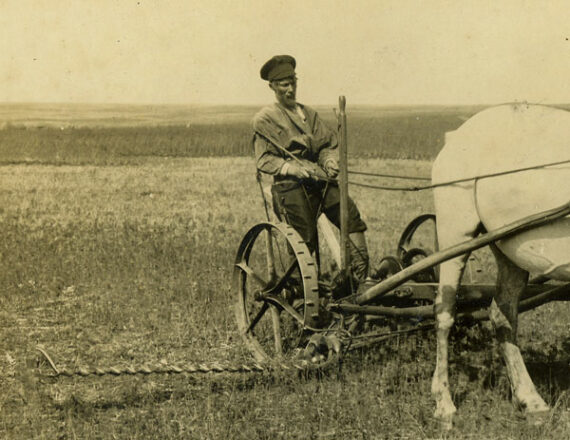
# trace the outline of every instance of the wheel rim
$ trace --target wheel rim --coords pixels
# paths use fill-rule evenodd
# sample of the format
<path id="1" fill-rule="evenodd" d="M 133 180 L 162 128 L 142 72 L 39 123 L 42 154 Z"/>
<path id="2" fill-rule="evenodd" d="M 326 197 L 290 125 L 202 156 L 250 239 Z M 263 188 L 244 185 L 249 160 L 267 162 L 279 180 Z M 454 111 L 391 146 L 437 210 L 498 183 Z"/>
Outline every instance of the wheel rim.
<path id="1" fill-rule="evenodd" d="M 307 335 L 306 327 L 314 327 L 318 324 L 319 311 L 318 282 L 315 264 L 307 247 L 297 232 L 289 225 L 278 223 L 260 223 L 249 230 L 239 246 L 234 269 L 234 285 L 237 296 L 236 313 L 238 328 L 248 347 L 258 361 L 292 358 L 297 355 Z M 296 318 L 290 311 L 296 311 Z"/>
<path id="2" fill-rule="evenodd" d="M 397 255 L 404 268 L 412 264 L 416 261 L 429 255 L 439 250 L 437 238 L 436 219 L 435 215 L 431 214 L 425 214 L 417 217 L 410 222 L 407 226 L 399 239 Z M 423 281 L 438 282 L 439 278 L 439 267 L 436 266 L 425 271 L 419 276 Z M 427 240 L 431 248 L 418 247 L 415 238 L 419 229 L 427 225 L 427 229 L 421 231 L 431 236 Z"/>

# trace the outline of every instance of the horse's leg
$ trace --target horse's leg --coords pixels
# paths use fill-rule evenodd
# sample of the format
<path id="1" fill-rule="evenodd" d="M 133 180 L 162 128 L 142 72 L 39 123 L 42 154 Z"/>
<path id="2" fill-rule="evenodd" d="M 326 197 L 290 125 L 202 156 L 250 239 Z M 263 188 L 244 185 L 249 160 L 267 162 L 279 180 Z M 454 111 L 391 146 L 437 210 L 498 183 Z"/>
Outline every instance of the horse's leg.
<path id="1" fill-rule="evenodd" d="M 455 320 L 456 291 L 468 256 L 468 254 L 449 261 L 440 266 L 440 282 L 435 301 L 434 309 L 436 320 L 436 330 L 437 346 L 436 365 L 432 381 L 431 391 L 436 403 L 435 417 L 440 420 L 445 429 L 451 429 L 453 415 L 457 412 L 452 400 L 449 385 L 448 367 L 449 335 Z"/>
<path id="2" fill-rule="evenodd" d="M 469 254 L 464 254 L 442 264 L 440 268 L 440 278 L 438 291 L 436 296 L 434 309 L 436 321 L 437 355 L 431 390 L 436 403 L 435 417 L 439 419 L 444 429 L 451 429 L 453 416 L 457 409 L 452 400 L 449 386 L 448 371 L 449 334 L 455 319 L 456 292 Z M 448 187 L 434 191 L 434 198 L 437 215 L 437 228 L 439 247 L 443 249 L 474 237 L 480 224 L 479 219 L 473 201 L 472 190 L 464 187 Z"/>
<path id="3" fill-rule="evenodd" d="M 520 295 L 526 287 L 529 274 L 510 261 L 494 244 L 491 248 L 496 258 L 498 267 L 497 284 L 497 290 L 490 309 L 490 318 L 495 329 L 500 348 L 506 364 L 507 373 L 510 383 L 514 403 L 527 414 L 538 413 L 548 411 L 549 407 L 539 395 L 529 375 L 516 342 L 518 318 L 518 304 Z"/>

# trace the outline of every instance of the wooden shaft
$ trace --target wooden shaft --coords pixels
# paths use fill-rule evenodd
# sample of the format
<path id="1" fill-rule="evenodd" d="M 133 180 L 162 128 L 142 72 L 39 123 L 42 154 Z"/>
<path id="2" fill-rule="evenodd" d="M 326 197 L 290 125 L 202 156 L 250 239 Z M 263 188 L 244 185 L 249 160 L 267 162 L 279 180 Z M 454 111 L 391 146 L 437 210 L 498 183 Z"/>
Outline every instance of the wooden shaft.
<path id="1" fill-rule="evenodd" d="M 368 315 L 427 318 L 434 318 L 434 305 L 407 307 L 394 307 L 350 304 L 346 303 L 339 303 L 337 304 L 329 304 L 329 310 L 334 311 L 348 313 L 355 313 Z M 530 287 L 531 291 L 525 291 L 525 295 L 526 299 L 520 301 L 519 306 L 519 313 L 530 310 L 550 301 L 566 301 L 570 300 L 570 283 L 559 286 L 537 293 L 537 289 Z M 457 318 L 469 318 L 475 320 L 484 320 L 488 319 L 488 310 L 484 309 L 469 307 L 462 308 L 458 306 Z M 546 286 L 542 286 L 543 291 Z"/>
<path id="2" fill-rule="evenodd" d="M 519 314 L 533 309 L 548 302 L 555 301 L 570 301 L 570 284 L 566 284 L 561 286 L 554 288 L 532 296 L 530 296 L 526 292 L 522 295 L 527 297 L 519 302 L 518 309 Z M 458 318 L 466 318 L 476 321 L 489 320 L 489 313 L 487 309 L 482 310 L 478 310 L 462 313 L 458 313 Z"/>
<path id="3" fill-rule="evenodd" d="M 522 300 L 519 303 L 519 313 L 531 310 L 547 302 L 554 301 L 570 301 L 570 283 L 568 283 L 557 287 L 547 291 Z"/>
<path id="4" fill-rule="evenodd" d="M 434 300 L 439 286 L 438 283 L 412 282 L 406 282 L 382 296 L 383 299 L 393 298 L 397 301 L 399 297 L 406 299 L 421 300 Z M 481 302 L 490 302 L 496 291 L 496 284 L 470 283 L 463 283 L 458 287 L 457 296 L 458 303 Z M 552 285 L 542 284 L 528 284 L 520 298 L 522 300 L 535 296 L 552 288 Z"/>
<path id="5" fill-rule="evenodd" d="M 482 235 L 477 238 L 469 240 L 433 254 L 425 258 L 377 284 L 354 298 L 357 304 L 364 304 L 376 297 L 385 293 L 402 284 L 413 277 L 417 273 L 458 256 L 475 250 L 506 237 L 540 225 L 545 224 L 559 218 L 566 216 L 570 213 L 570 202 L 559 207 L 529 216 Z"/>
<path id="6" fill-rule="evenodd" d="M 345 109 L 346 105 L 346 98 L 340 95 L 339 100 L 339 176 L 338 180 L 340 195 L 340 231 L 341 271 L 346 277 L 349 273 L 350 259 L 348 232 L 348 181 L 347 146 L 347 125 Z"/>
<path id="7" fill-rule="evenodd" d="M 434 316 L 433 305 L 424 306 L 408 307 L 404 308 L 381 306 L 361 305 L 340 303 L 330 305 L 330 310 L 337 312 L 342 312 L 352 314 L 356 313 L 360 314 L 384 316 L 416 317 L 428 317 L 432 318 Z"/>

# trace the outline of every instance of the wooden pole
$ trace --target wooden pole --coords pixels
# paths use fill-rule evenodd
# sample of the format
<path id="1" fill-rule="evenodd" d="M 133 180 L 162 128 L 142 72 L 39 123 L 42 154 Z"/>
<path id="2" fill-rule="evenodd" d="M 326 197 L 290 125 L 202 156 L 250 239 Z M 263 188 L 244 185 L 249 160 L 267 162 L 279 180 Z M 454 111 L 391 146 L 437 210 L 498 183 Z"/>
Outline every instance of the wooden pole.
<path id="1" fill-rule="evenodd" d="M 395 307 L 379 306 L 361 305 L 345 303 L 329 304 L 330 311 L 342 312 L 351 314 L 355 313 L 376 316 L 383 316 L 414 317 L 431 318 L 435 317 L 433 305 L 408 307 Z M 527 287 L 524 293 L 525 298 L 519 302 L 518 310 L 519 314 L 532 309 L 551 301 L 570 301 L 570 283 L 559 286 L 547 285 L 538 287 L 532 286 Z M 467 307 L 461 308 L 461 302 L 458 306 L 457 318 L 470 318 L 476 320 L 484 320 L 488 319 L 488 312 L 487 308 L 475 307 Z M 548 286 L 552 288 L 547 290 Z"/>
<path id="2" fill-rule="evenodd" d="M 345 109 L 346 105 L 346 98 L 340 95 L 339 100 L 339 173 L 340 209 L 340 231 L 341 271 L 344 276 L 348 278 L 350 261 L 348 230 L 348 177 L 347 154 L 347 125 Z"/>
<path id="3" fill-rule="evenodd" d="M 570 202 L 562 206 L 529 216 L 501 227 L 493 231 L 488 232 L 478 237 L 458 244 L 446 249 L 430 255 L 382 281 L 354 298 L 355 304 L 364 304 L 402 284 L 406 281 L 412 278 L 415 274 L 463 254 L 476 250 L 496 241 L 526 230 L 543 225 L 570 214 Z"/>

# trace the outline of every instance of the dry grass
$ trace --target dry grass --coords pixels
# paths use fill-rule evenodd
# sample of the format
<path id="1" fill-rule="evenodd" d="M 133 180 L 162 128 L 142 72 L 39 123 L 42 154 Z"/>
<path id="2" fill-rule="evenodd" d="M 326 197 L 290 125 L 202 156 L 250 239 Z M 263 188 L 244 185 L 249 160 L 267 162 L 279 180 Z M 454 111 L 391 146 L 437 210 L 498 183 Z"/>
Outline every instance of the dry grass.
<path id="1" fill-rule="evenodd" d="M 231 280 L 232 264 L 238 243 L 247 229 L 265 218 L 250 158 L 150 158 L 126 165 L 84 166 L 13 165 L 1 167 L 0 179 L 0 389 L 0 439 L 149 439 L 251 439 L 321 439 L 444 438 L 431 416 L 434 407 L 429 394 L 430 377 L 434 363 L 434 339 L 432 334 L 395 340 L 378 348 L 352 354 L 345 360 L 342 370 L 318 376 L 282 372 L 278 374 L 80 378 L 52 380 L 35 375 L 38 357 L 34 346 L 42 343 L 60 364 L 124 365 L 163 360 L 169 362 L 225 360 L 240 361 L 250 359 L 235 331 Z M 569 344 L 568 305 L 551 304 L 522 316 L 521 343 L 539 391 L 554 408 L 551 419 L 541 428 L 529 427 L 509 404 L 509 386 L 487 325 L 455 334 L 451 380 L 459 410 L 456 428 L 445 438 L 496 439 L 568 438 L 570 434 L 567 363 Z M 352 190 L 370 227 L 369 238 L 373 261 L 394 251 L 399 233 L 412 216 L 433 210 L 430 193 L 388 193 L 356 188 Z M 352 160 L 353 169 L 428 175 L 429 161 Z M 488 256 L 483 255 L 486 277 L 492 277 Z"/>

